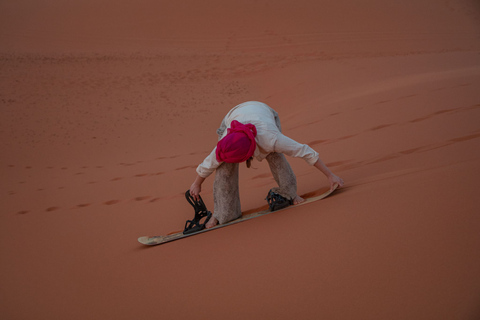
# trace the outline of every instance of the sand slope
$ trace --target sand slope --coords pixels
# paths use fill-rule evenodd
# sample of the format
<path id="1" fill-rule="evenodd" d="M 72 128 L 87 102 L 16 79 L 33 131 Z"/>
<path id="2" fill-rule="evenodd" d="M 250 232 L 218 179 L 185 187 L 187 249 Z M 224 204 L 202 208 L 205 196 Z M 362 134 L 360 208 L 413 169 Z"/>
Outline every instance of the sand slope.
<path id="1" fill-rule="evenodd" d="M 0 5 L 0 144 L 1 204 L 0 220 L 0 314 L 6 319 L 187 319 L 194 315 L 201 319 L 475 319 L 480 316 L 480 225 L 478 196 L 480 168 L 480 7 L 476 1 L 317 1 L 155 1 L 77 2 L 20 0 Z M 280 112 L 284 133 L 315 148 L 326 163 L 347 182 L 345 188 L 325 200 L 155 248 L 144 248 L 136 242 L 136 237 L 177 231 L 194 212 L 182 196 L 195 177 L 195 168 L 214 147 L 218 123 L 231 107 L 248 100 L 264 101 Z M 255 170 L 241 167 L 242 209 L 247 210 L 263 205 L 267 190 L 274 185 L 267 163 L 254 163 Z M 292 159 L 301 195 L 326 186 L 327 180 L 301 160 Z M 212 207 L 212 178 L 204 184 L 203 199 Z"/>

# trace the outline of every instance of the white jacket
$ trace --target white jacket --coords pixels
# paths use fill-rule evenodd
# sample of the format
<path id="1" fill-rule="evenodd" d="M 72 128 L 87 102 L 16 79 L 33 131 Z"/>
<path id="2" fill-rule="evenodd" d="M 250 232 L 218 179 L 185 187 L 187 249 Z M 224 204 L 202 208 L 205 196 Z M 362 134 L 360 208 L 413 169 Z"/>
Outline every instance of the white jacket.
<path id="1" fill-rule="evenodd" d="M 310 165 L 314 165 L 319 158 L 319 154 L 306 144 L 301 144 L 289 138 L 281 133 L 280 124 L 278 119 L 278 115 L 274 110 L 264 103 L 254 101 L 250 101 L 238 105 L 229 111 L 223 120 L 221 126 L 217 132 L 222 139 L 228 132 L 225 128 L 229 128 L 232 121 L 236 120 L 244 124 L 250 123 L 256 126 L 257 131 L 256 142 L 257 146 L 253 156 L 259 161 L 261 161 L 266 158 L 268 154 L 273 152 L 282 153 L 289 156 L 302 158 Z M 216 146 L 213 150 L 197 168 L 196 170 L 199 176 L 205 178 L 212 174 L 221 163 L 216 160 Z"/>

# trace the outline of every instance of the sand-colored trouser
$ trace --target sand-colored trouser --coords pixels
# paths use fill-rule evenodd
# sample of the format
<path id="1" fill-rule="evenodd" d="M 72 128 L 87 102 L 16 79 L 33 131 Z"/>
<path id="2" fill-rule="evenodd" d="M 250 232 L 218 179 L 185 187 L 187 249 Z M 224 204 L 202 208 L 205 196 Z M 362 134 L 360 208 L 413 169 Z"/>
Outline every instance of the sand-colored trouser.
<path id="1" fill-rule="evenodd" d="M 213 189 L 214 201 L 214 211 L 213 216 L 222 224 L 241 217 L 241 208 L 239 192 L 239 163 L 226 163 L 224 162 L 216 169 Z M 279 187 L 271 189 L 275 192 L 288 199 L 293 199 L 297 194 L 297 184 L 295 175 L 291 167 L 283 154 L 277 153 L 270 153 L 266 158 L 273 176 Z M 220 139 L 226 129 L 225 123 L 222 121 L 220 128 L 216 131 Z M 277 113 L 273 110 L 277 127 L 281 130 L 280 122 Z"/>

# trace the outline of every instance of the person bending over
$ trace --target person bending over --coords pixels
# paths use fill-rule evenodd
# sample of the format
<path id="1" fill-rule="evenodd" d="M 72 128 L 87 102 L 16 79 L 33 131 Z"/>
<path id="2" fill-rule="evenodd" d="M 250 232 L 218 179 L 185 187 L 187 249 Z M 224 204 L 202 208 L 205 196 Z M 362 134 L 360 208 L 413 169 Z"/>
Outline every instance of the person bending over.
<path id="1" fill-rule="evenodd" d="M 227 113 L 217 131 L 219 141 L 213 150 L 196 169 L 197 175 L 189 191 L 191 196 L 198 202 L 202 184 L 215 170 L 215 177 L 213 189 L 214 203 L 214 212 L 211 218 L 204 227 L 210 228 L 218 224 L 223 224 L 238 218 L 241 216 L 238 175 L 240 162 L 247 162 L 248 168 L 253 158 L 261 161 L 266 158 L 273 176 L 279 187 L 271 189 L 270 193 L 291 204 L 299 204 L 305 200 L 297 195 L 297 184 L 295 175 L 286 159 L 285 155 L 302 158 L 310 165 L 314 166 L 328 178 L 331 189 L 336 185 L 341 187 L 345 184 L 341 178 L 334 174 L 330 170 L 321 160 L 318 153 L 306 144 L 301 144 L 282 134 L 278 113 L 263 102 L 249 101 L 236 106 Z"/>

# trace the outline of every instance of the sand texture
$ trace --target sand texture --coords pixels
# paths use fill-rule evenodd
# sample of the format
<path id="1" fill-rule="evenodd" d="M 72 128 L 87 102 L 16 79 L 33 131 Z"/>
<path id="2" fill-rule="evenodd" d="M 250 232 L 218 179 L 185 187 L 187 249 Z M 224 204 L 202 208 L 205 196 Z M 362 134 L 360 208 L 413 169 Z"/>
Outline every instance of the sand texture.
<path id="1" fill-rule="evenodd" d="M 480 19 L 480 3 L 473 0 L 364 0 L 244 0 L 169 1 L 137 0 L 100 1 L 17 0 L 0 2 L 0 187 L 0 318 L 9 320 L 94 319 L 399 319 L 480 320 Z M 346 185 L 326 199 L 156 247 L 147 247 L 136 242 L 139 236 L 164 234 L 181 229 L 194 212 L 183 196 L 195 178 L 195 169 L 217 142 L 216 130 L 228 109 L 249 99 L 265 102 L 279 112 L 285 134 L 314 148 L 329 167 L 346 181 Z M 265 160 L 240 169 L 242 209 L 248 211 L 265 205 L 264 197 L 275 184 Z M 329 185 L 326 177 L 300 159 L 289 159 L 298 179 L 300 194 L 315 193 Z M 203 184 L 202 198 L 212 210 L 212 176 Z"/>

